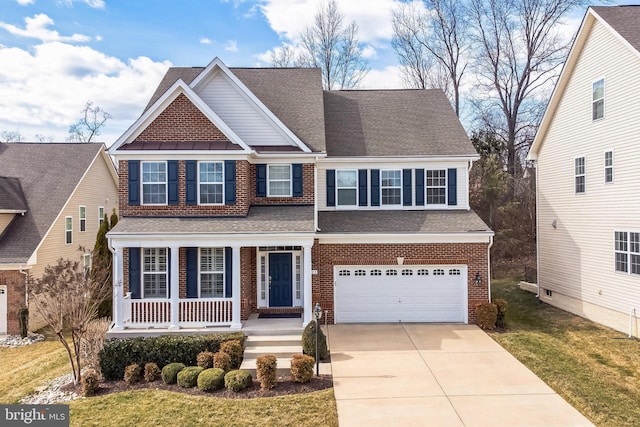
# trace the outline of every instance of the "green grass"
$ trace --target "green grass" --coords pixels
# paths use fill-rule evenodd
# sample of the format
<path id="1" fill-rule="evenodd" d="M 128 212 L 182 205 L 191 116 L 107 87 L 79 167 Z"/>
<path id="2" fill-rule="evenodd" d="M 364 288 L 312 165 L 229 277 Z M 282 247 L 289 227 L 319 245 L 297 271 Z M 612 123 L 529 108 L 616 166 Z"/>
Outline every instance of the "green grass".
<path id="1" fill-rule="evenodd" d="M 95 397 L 71 402 L 70 408 L 71 426 L 173 426 L 300 426 L 327 427 L 338 426 L 336 405 L 332 388 L 321 391 L 302 394 L 267 398 L 245 399 L 229 399 L 194 396 L 161 390 L 140 390 Z"/>
<path id="2" fill-rule="evenodd" d="M 513 280 L 493 280 L 492 285 L 492 297 L 505 299 L 509 303 L 506 319 L 509 329 L 504 333 L 490 333 L 493 338 L 543 380 L 566 400 L 598 426 L 637 426 L 640 417 L 640 341 L 625 339 L 626 335 L 550 306 L 539 302 L 533 294 L 519 289 Z"/>

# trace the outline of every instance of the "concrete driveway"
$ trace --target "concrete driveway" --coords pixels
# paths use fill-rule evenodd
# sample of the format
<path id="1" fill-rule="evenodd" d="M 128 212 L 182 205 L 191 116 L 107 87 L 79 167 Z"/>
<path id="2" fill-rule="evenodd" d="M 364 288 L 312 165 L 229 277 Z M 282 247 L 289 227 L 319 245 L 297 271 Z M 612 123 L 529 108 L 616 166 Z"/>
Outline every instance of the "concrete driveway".
<path id="1" fill-rule="evenodd" d="M 333 325 L 328 327 L 328 337 L 331 354 L 331 365 L 340 426 L 468 426 L 594 426 L 589 421 L 480 329 L 470 325 L 393 324 L 359 325 Z"/>

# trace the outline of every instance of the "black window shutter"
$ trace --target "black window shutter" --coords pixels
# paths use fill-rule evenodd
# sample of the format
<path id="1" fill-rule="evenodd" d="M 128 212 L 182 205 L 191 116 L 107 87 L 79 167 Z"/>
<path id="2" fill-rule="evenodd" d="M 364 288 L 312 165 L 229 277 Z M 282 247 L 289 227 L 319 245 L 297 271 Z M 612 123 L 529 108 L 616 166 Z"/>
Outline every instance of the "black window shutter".
<path id="1" fill-rule="evenodd" d="M 448 201 L 448 205 L 453 206 L 457 205 L 457 169 L 453 168 L 449 169 L 448 168 L 447 186 L 448 198 L 447 196 Z"/>
<path id="2" fill-rule="evenodd" d="M 136 247 L 129 247 L 129 291 L 131 294 L 132 299 L 141 299 L 141 290 L 140 286 L 141 274 L 141 263 L 140 248 Z"/>
<path id="3" fill-rule="evenodd" d="M 129 205 L 140 205 L 140 161 L 136 160 L 128 160 L 128 199 Z"/>
<path id="4" fill-rule="evenodd" d="M 303 164 L 292 164 L 293 187 L 293 197 L 299 197 L 303 195 Z"/>
<path id="5" fill-rule="evenodd" d="M 186 298 L 198 298 L 198 248 L 194 247 L 186 247 Z"/>
<path id="6" fill-rule="evenodd" d="M 329 168 L 326 172 L 326 199 L 327 206 L 336 206 L 336 201 L 335 199 L 336 195 L 335 170 Z"/>
<path id="7" fill-rule="evenodd" d="M 371 206 L 380 206 L 380 171 L 377 169 L 372 169 L 370 173 L 371 173 Z"/>
<path id="8" fill-rule="evenodd" d="M 170 160 L 167 162 L 168 178 L 168 205 L 178 205 L 178 160 Z"/>
<path id="9" fill-rule="evenodd" d="M 415 179 L 416 183 L 415 194 L 415 202 L 416 206 L 425 206 L 425 173 L 424 169 L 415 169 Z"/>
<path id="10" fill-rule="evenodd" d="M 225 160 L 224 164 L 225 198 L 225 204 L 230 205 L 236 205 L 236 164 L 235 160 Z"/>
<path id="11" fill-rule="evenodd" d="M 358 178 L 359 200 L 359 206 L 367 206 L 367 189 L 368 191 L 367 173 L 368 171 L 366 169 L 358 170 Z"/>
<path id="12" fill-rule="evenodd" d="M 266 164 L 256 164 L 256 197 L 266 197 L 267 186 L 266 177 Z"/>
<path id="13" fill-rule="evenodd" d="M 197 161 L 193 160 L 188 160 L 185 165 L 186 167 L 186 205 L 197 205 Z"/>
<path id="14" fill-rule="evenodd" d="M 402 178 L 403 186 L 403 206 L 412 206 L 412 169 L 403 169 L 403 180 Z"/>
<path id="15" fill-rule="evenodd" d="M 225 267 L 225 298 L 231 298 L 232 296 L 232 247 L 225 247 L 225 253 L 224 257 Z"/>

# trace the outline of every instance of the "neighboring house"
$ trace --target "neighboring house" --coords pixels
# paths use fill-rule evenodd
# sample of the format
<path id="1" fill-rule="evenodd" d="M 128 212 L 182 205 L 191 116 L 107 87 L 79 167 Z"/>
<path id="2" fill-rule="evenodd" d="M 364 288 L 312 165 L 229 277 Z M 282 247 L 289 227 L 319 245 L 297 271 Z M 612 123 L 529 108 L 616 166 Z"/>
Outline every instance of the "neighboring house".
<path id="1" fill-rule="evenodd" d="M 79 249 L 81 245 L 92 251 L 103 213 L 109 214 L 117 207 L 118 187 L 117 174 L 103 144 L 61 143 L 0 143 L 0 334 L 17 334 L 19 330 L 17 311 L 27 304 L 25 281 L 28 273 L 35 279 L 41 277 L 47 265 L 56 263 L 59 258 L 76 259 L 90 266 L 90 255 L 83 257 Z M 30 327 L 35 328 L 42 326 L 35 311 L 31 310 Z"/>
<path id="2" fill-rule="evenodd" d="M 243 320 L 256 313 L 300 313 L 304 325 L 311 320 L 315 302 L 328 312 L 328 322 L 474 322 L 475 304 L 489 300 L 489 249 L 493 234 L 469 207 L 468 173 L 473 161 L 479 158 L 444 94 L 435 90 L 322 91 L 320 69 L 228 68 L 217 57 L 205 68 L 170 68 L 143 114 L 109 150 L 120 166 L 120 223 L 107 235 L 115 251 L 114 302 L 114 330 L 153 327 L 175 329 L 223 325 L 241 329 Z"/>
<path id="3" fill-rule="evenodd" d="M 640 96 L 640 13 L 640 6 L 590 7 L 580 28 L 529 154 L 537 163 L 538 219 L 538 275 L 539 295 L 542 301 L 624 332 L 638 336 L 638 319 L 640 313 L 640 205 L 638 194 L 640 171 L 636 163 L 640 158 L 640 107 L 638 103 Z"/>

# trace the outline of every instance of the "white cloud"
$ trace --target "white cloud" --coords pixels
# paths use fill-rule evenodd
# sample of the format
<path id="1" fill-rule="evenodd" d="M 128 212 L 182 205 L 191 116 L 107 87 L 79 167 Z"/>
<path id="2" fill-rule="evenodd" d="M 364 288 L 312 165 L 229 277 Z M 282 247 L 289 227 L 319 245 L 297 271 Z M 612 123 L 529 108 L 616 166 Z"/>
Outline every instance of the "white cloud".
<path id="1" fill-rule="evenodd" d="M 104 9 L 105 5 L 105 1 L 103 0 L 58 0 L 57 3 L 62 6 L 71 7 L 73 7 L 73 3 L 79 1 L 86 4 L 87 5 L 92 8 L 100 9 Z"/>
<path id="2" fill-rule="evenodd" d="M 14 25 L 3 22 L 0 21 L 0 28 L 4 29 L 15 36 L 33 38 L 38 39 L 44 42 L 64 41 L 69 42 L 86 42 L 91 40 L 91 37 L 80 34 L 74 34 L 70 36 L 61 36 L 57 31 L 47 28 L 55 23 L 50 17 L 45 14 L 37 14 L 32 17 L 28 17 L 24 18 L 25 22 L 25 28 L 20 28 Z"/>
<path id="3" fill-rule="evenodd" d="M 238 50 L 237 41 L 235 40 L 230 40 L 225 44 L 224 48 L 226 51 L 233 52 L 237 52 Z"/>
<path id="4" fill-rule="evenodd" d="M 364 78 L 360 88 L 367 89 L 398 89 L 405 88 L 400 66 L 394 65 L 392 66 L 388 66 L 383 69 L 371 69 Z"/>
<path id="5" fill-rule="evenodd" d="M 213 41 L 206 37 L 201 37 L 199 41 L 200 44 L 211 44 L 212 42 Z"/>
<path id="6" fill-rule="evenodd" d="M 16 0 L 17 4 L 21 6 L 26 6 L 32 4 L 34 4 L 35 0 Z"/>
<path id="7" fill-rule="evenodd" d="M 377 58 L 377 52 L 375 48 L 370 45 L 368 45 L 363 48 L 361 53 L 363 57 L 368 59 L 371 58 Z"/>
<path id="8" fill-rule="evenodd" d="M 54 137 L 58 141 L 66 139 L 69 126 L 80 117 L 80 111 L 88 99 L 112 115 L 99 139 L 110 145 L 126 130 L 142 111 L 169 65 L 169 61 L 155 62 L 146 57 L 131 58 L 125 62 L 86 46 L 79 46 L 58 42 L 47 42 L 35 46 L 32 51 L 11 47 L 0 48 L 0 63 L 10 63 L 13 67 L 0 67 L 0 90 L 3 95 L 0 99 L 0 131 L 18 131 L 30 141 L 37 134 Z"/>
<path id="9" fill-rule="evenodd" d="M 103 37 L 99 35 L 98 35 L 94 37 L 95 40 L 99 42 L 102 41 L 103 41 Z"/>

